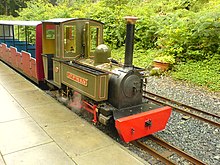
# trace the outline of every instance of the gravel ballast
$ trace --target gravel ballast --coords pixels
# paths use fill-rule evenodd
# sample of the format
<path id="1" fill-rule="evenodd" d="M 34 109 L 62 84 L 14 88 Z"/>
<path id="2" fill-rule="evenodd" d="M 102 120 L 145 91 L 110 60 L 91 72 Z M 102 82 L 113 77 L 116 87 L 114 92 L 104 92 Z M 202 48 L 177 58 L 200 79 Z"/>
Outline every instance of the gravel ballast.
<path id="1" fill-rule="evenodd" d="M 206 163 L 210 165 L 216 165 L 220 164 L 220 128 L 211 125 L 197 119 L 191 117 L 188 119 L 182 119 L 184 115 L 177 112 L 173 111 L 170 119 L 165 130 L 154 134 L 176 146 Z M 206 111 L 220 115 L 220 97 L 219 93 L 209 92 L 205 89 L 199 88 L 189 84 L 175 81 L 168 77 L 149 77 L 148 82 L 146 87 L 148 91 L 183 103 L 200 109 Z"/>

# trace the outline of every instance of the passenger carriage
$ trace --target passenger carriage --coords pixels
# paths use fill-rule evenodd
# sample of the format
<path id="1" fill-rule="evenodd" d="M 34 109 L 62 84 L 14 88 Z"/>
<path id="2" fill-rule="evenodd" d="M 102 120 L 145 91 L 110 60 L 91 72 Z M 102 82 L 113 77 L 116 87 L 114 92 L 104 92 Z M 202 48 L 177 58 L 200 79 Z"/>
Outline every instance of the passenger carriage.
<path id="1" fill-rule="evenodd" d="M 42 52 L 42 25 L 41 21 L 4 21 L 0 20 L 0 59 L 20 72 L 24 75 L 32 80 L 37 84 L 42 85 L 44 80 L 44 76 L 42 60 L 41 54 Z"/>

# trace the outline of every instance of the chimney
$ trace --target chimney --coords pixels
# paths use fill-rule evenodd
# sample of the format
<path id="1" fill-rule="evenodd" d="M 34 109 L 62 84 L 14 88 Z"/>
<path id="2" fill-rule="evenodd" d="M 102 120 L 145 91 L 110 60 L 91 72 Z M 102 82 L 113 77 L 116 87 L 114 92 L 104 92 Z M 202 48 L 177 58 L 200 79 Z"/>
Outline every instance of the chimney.
<path id="1" fill-rule="evenodd" d="M 127 23 L 126 41 L 125 55 L 124 66 L 127 67 L 132 67 L 133 65 L 133 56 L 134 40 L 134 34 L 135 24 L 138 18 L 136 17 L 130 16 L 126 16 L 125 19 Z"/>

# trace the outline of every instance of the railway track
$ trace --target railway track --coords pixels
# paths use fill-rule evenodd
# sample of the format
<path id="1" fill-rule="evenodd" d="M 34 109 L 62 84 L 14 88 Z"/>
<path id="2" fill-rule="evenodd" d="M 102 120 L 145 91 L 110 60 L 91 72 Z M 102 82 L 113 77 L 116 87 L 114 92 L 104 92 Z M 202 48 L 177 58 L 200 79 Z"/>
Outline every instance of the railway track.
<path id="1" fill-rule="evenodd" d="M 172 155 L 178 155 L 178 157 L 181 157 L 181 161 L 183 160 L 187 161 L 187 164 L 189 165 L 193 164 L 198 165 L 204 165 L 206 164 L 196 158 L 182 151 L 174 146 L 173 146 L 169 144 L 163 140 L 155 136 L 151 135 L 146 138 L 154 142 L 158 145 L 163 147 L 167 151 L 160 152 L 153 148 L 148 146 L 146 143 L 139 140 L 132 142 L 133 145 L 139 148 L 140 148 L 154 157 L 157 158 L 157 161 L 160 161 L 166 164 L 173 165 L 175 165 L 179 163 L 172 160 Z M 53 97 L 56 97 L 56 91 L 48 91 L 47 93 Z"/>
<path id="2" fill-rule="evenodd" d="M 144 91 L 144 97 L 149 100 L 158 104 L 171 106 L 173 109 L 174 110 L 184 114 L 187 115 L 191 116 L 198 119 L 206 122 L 220 128 L 220 123 L 213 120 L 213 119 L 220 120 L 220 116 L 216 114 L 210 113 L 206 111 L 201 110 L 185 104 L 169 99 L 162 96 L 160 96 L 150 92 Z M 205 116 L 207 117 L 204 117 Z"/>
<path id="3" fill-rule="evenodd" d="M 161 152 L 156 149 L 153 148 L 148 146 L 146 143 L 139 140 L 132 142 L 133 144 L 134 145 L 138 147 L 152 155 L 154 157 L 158 159 L 162 162 L 166 164 L 173 165 L 178 164 L 178 162 L 175 162 L 171 159 L 172 155 L 176 154 L 177 155 L 180 157 L 181 157 L 181 162 L 183 161 L 187 161 L 187 164 L 204 165 L 205 165 L 205 163 L 198 159 L 188 154 L 181 150 L 176 147 L 169 144 L 163 140 L 155 136 L 151 135 L 147 137 L 149 138 L 148 139 L 152 141 L 158 145 L 164 148 L 166 150 Z"/>

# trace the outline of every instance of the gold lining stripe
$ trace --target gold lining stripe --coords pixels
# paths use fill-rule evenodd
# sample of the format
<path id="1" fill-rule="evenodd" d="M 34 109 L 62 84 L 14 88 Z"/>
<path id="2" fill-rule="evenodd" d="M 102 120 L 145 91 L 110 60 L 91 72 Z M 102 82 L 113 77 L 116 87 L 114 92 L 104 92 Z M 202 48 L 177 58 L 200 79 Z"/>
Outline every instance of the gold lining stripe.
<path id="1" fill-rule="evenodd" d="M 99 94 L 99 98 L 102 99 L 106 98 L 106 76 L 100 76 L 100 85 Z M 104 96 L 101 96 L 102 92 L 102 80 L 104 77 Z"/>

